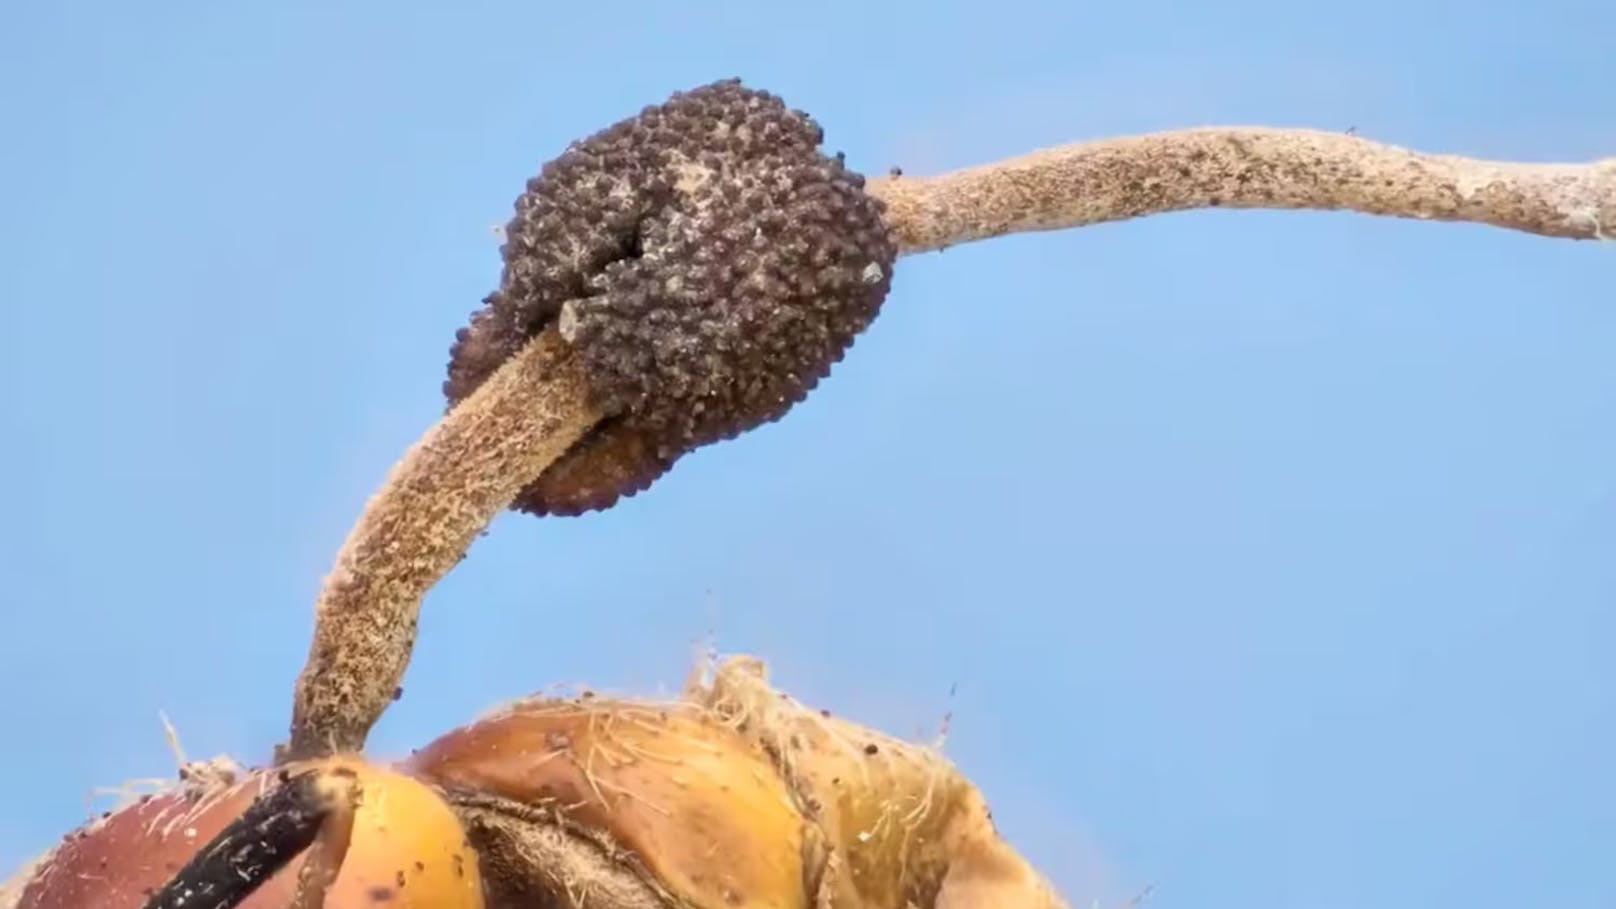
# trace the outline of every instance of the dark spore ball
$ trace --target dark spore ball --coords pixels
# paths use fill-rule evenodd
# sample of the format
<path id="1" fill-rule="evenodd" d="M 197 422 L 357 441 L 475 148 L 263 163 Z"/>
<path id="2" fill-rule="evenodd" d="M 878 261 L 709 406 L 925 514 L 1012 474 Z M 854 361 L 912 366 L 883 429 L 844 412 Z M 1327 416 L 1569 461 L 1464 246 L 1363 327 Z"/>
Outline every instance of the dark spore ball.
<path id="1" fill-rule="evenodd" d="M 523 492 L 514 507 L 533 513 L 574 515 L 606 507 L 649 486 L 688 451 L 778 419 L 812 390 L 875 317 L 890 287 L 897 250 L 878 201 L 864 192 L 864 178 L 819 151 L 823 131 L 812 119 L 773 96 L 729 80 L 686 91 L 573 145 L 529 181 L 506 228 L 502 282 L 455 338 L 444 390 L 451 406 L 469 394 L 525 342 L 552 325 L 578 350 L 606 419 Z"/>

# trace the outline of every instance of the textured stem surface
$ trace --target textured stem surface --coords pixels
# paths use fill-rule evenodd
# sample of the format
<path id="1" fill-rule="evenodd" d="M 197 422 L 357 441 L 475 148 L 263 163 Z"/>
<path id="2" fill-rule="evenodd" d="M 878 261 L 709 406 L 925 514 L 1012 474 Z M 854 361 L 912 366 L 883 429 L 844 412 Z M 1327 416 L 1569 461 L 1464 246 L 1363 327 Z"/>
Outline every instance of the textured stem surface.
<path id="1" fill-rule="evenodd" d="M 907 254 L 1020 232 L 1055 230 L 1167 212 L 1213 207 L 1283 209 L 1348 210 L 1373 215 L 1480 223 L 1552 237 L 1616 240 L 1616 158 L 1585 164 L 1514 163 L 1419 153 L 1342 134 L 1307 130 L 1233 127 L 1194 129 L 1074 144 L 933 177 L 886 177 L 869 180 L 868 191 L 888 203 L 888 220 Z"/>
<path id="2" fill-rule="evenodd" d="M 461 560 L 476 537 L 530 482 L 599 420 L 575 356 L 552 330 L 535 339 L 429 430 L 395 467 L 347 539 L 318 599 L 310 653 L 296 685 L 290 741 L 277 757 L 280 762 L 360 750 L 370 729 L 395 697 L 412 652 L 420 605 L 427 591 Z"/>
<path id="3" fill-rule="evenodd" d="M 1204 207 L 1347 210 L 1375 215 L 1482 223 L 1551 237 L 1612 239 L 1616 234 L 1616 157 L 1591 164 L 1531 164 L 1423 154 L 1338 133 L 1270 128 L 1207 128 L 1080 143 L 934 177 L 893 177 L 869 180 L 868 190 L 887 204 L 886 217 L 906 255 L 1018 232 L 1053 230 Z M 551 331 L 526 347 L 428 433 L 394 470 L 346 542 L 317 604 L 315 636 L 295 693 L 291 740 L 278 757 L 283 761 L 357 750 L 398 689 L 411 654 L 420 602 L 429 589 L 461 559 L 479 531 L 601 418 L 576 360 Z"/>

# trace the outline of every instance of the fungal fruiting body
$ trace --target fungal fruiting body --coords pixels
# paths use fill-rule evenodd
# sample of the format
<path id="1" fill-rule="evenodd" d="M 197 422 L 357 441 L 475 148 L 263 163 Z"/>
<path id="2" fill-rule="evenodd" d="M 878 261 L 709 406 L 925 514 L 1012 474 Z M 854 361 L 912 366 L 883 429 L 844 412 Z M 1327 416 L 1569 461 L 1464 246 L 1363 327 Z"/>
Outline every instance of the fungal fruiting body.
<path id="1" fill-rule="evenodd" d="M 430 787 L 402 773 L 348 756 L 274 770 L 250 771 L 238 779 L 189 784 L 143 798 L 97 819 L 69 836 L 16 883 L 11 909 L 140 909 L 154 904 L 170 908 L 236 905 L 249 909 L 368 909 L 383 905 L 400 909 L 484 909 L 479 863 L 454 812 Z M 281 869 L 265 876 L 264 862 L 271 860 L 290 824 L 284 814 L 269 817 L 231 839 L 222 839 L 247 812 L 266 804 L 291 781 L 342 780 L 354 803 L 342 841 L 297 849 Z M 335 847 L 330 879 L 314 880 L 311 872 L 326 847 Z M 216 850 L 218 860 L 204 873 L 184 877 L 188 864 L 207 856 L 207 850 Z M 232 888 L 250 884 L 243 897 L 225 902 Z"/>
<path id="2" fill-rule="evenodd" d="M 292 735 L 274 770 L 200 782 L 126 806 L 83 828 L 0 890 L 0 909 L 356 908 L 381 904 L 455 909 L 685 909 L 1061 909 L 1062 899 L 996 832 L 980 792 L 939 754 L 805 708 L 769 686 L 759 662 L 733 659 L 672 703 L 597 698 L 527 700 L 443 737 L 395 769 L 351 757 L 395 694 L 413 645 L 419 601 L 502 508 L 561 515 L 603 509 L 655 482 L 685 453 L 780 418 L 812 390 L 880 311 L 898 256 L 996 236 L 1211 206 L 1330 209 L 1486 223 L 1552 236 L 1608 239 L 1616 217 L 1616 166 L 1512 164 L 1423 155 L 1334 134 L 1255 129 L 1198 130 L 1071 146 L 934 178 L 864 179 L 818 149 L 823 133 L 806 115 L 732 80 L 687 91 L 572 146 L 529 182 L 505 231 L 501 284 L 455 339 L 444 389 L 451 411 L 402 460 L 345 544 L 318 603 L 315 639 L 295 697 Z"/>
<path id="3" fill-rule="evenodd" d="M 298 760 L 362 750 L 367 732 L 394 700 L 413 648 L 421 599 L 459 561 L 497 513 L 511 507 L 539 514 L 576 514 L 607 507 L 656 481 L 685 453 L 780 418 L 816 386 L 875 317 L 890 287 L 897 247 L 862 177 L 819 151 L 821 128 L 774 96 L 727 80 L 684 92 L 569 147 L 530 181 L 507 228 L 500 285 L 456 336 L 444 385 L 449 411 L 400 460 L 345 542 L 315 604 L 315 632 L 294 695 L 290 735 L 279 757 Z"/>
<path id="4" fill-rule="evenodd" d="M 861 176 L 819 150 L 823 132 L 812 119 L 773 96 L 730 80 L 683 92 L 574 144 L 531 179 L 506 227 L 501 283 L 455 338 L 444 389 L 451 406 L 464 398 L 532 337 L 552 326 L 579 350 L 597 406 L 609 417 L 525 489 L 514 507 L 537 514 L 576 514 L 605 507 L 650 485 L 686 452 L 778 419 L 810 392 L 876 315 L 890 287 L 897 246 Z"/>

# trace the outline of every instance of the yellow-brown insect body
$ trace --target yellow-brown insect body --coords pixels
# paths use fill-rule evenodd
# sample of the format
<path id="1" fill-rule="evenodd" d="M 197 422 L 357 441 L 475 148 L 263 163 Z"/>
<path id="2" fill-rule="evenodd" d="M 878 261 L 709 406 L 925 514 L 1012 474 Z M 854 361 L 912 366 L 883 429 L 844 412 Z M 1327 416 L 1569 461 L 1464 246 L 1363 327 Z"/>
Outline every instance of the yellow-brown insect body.
<path id="1" fill-rule="evenodd" d="M 69 838 L 38 867 L 6 909 L 137 909 L 254 802 L 288 778 L 308 773 L 352 780 L 351 828 L 320 901 L 299 904 L 299 874 L 317 860 L 320 842 L 269 878 L 240 904 L 245 909 L 349 909 L 386 904 L 393 909 L 992 909 L 1066 909 L 1049 885 L 998 835 L 980 792 L 939 752 L 803 706 L 770 686 L 760 661 L 736 657 L 689 685 L 682 699 L 662 701 L 598 697 L 525 699 L 445 735 L 392 768 L 342 755 L 165 793 L 126 807 Z"/>
<path id="2" fill-rule="evenodd" d="M 826 849 L 814 903 L 820 907 L 972 909 L 1001 906 L 1023 909 L 1060 909 L 1066 905 L 1045 880 L 998 835 L 983 795 L 937 749 L 899 739 L 807 707 L 770 686 L 761 660 L 739 656 L 721 664 L 708 685 L 695 685 L 691 693 L 770 752 L 819 830 Z"/>
<path id="3" fill-rule="evenodd" d="M 409 771 L 442 787 L 467 820 L 473 840 L 482 853 L 499 857 L 489 873 L 489 892 L 495 900 L 542 899 L 583 907 L 586 894 L 613 887 L 636 905 L 804 909 L 802 859 L 805 824 L 788 787 L 761 750 L 696 704 L 587 698 L 526 700 L 443 737 L 415 754 L 407 764 Z M 591 907 L 608 906 L 597 896 Z"/>
<path id="4" fill-rule="evenodd" d="M 940 753 L 804 707 L 769 686 L 760 662 L 743 658 L 724 663 L 710 681 L 691 685 L 683 700 L 663 702 L 596 697 L 526 699 L 443 737 L 411 757 L 406 770 L 440 787 L 457 807 L 484 859 L 492 907 L 537 903 L 583 909 L 967 909 L 1004 905 L 1022 909 L 1054 909 L 1065 906 L 1038 874 L 998 836 L 980 793 Z"/>

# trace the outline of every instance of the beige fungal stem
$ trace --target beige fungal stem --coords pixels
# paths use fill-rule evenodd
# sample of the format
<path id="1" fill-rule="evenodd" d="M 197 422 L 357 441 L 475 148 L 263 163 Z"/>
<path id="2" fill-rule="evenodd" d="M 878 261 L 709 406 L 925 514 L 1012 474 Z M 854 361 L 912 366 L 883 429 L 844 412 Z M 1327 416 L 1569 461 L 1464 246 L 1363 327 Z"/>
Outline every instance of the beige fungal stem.
<path id="1" fill-rule="evenodd" d="M 1422 154 L 1342 134 L 1271 128 L 1205 128 L 1075 144 L 938 176 L 871 179 L 867 190 L 888 204 L 886 218 L 906 255 L 1013 233 L 1052 230 L 1204 207 L 1347 210 L 1375 215 L 1482 223 L 1551 237 L 1616 239 L 1616 157 L 1591 164 L 1530 164 Z M 410 657 L 421 599 L 459 561 L 480 531 L 547 467 L 600 420 L 580 367 L 552 330 L 529 345 L 428 432 L 396 467 L 347 540 L 318 600 L 313 643 L 295 692 L 291 742 L 277 755 L 280 762 L 360 749 L 370 728 L 393 699 Z"/>
<path id="2" fill-rule="evenodd" d="M 308 658 L 296 684 L 290 742 L 276 756 L 280 763 L 361 749 L 369 730 L 395 697 L 412 652 L 420 604 L 427 591 L 460 561 L 479 533 L 536 477 L 602 417 L 591 404 L 584 375 L 566 343 L 549 330 L 522 349 L 424 435 L 396 465 L 345 542 L 317 600 L 313 637 Z"/>
<path id="3" fill-rule="evenodd" d="M 1088 142 L 1038 151 L 1024 156 L 931 177 L 896 176 L 869 180 L 868 190 L 888 205 L 888 220 L 898 235 L 902 253 L 917 253 L 1014 233 L 1055 230 L 1169 212 L 1212 207 L 1338 210 L 1393 217 L 1481 223 L 1550 237 L 1616 240 L 1616 157 L 1589 164 L 1518 163 L 1424 154 L 1339 133 L 1294 129 L 1229 127 L 1194 129 Z"/>

